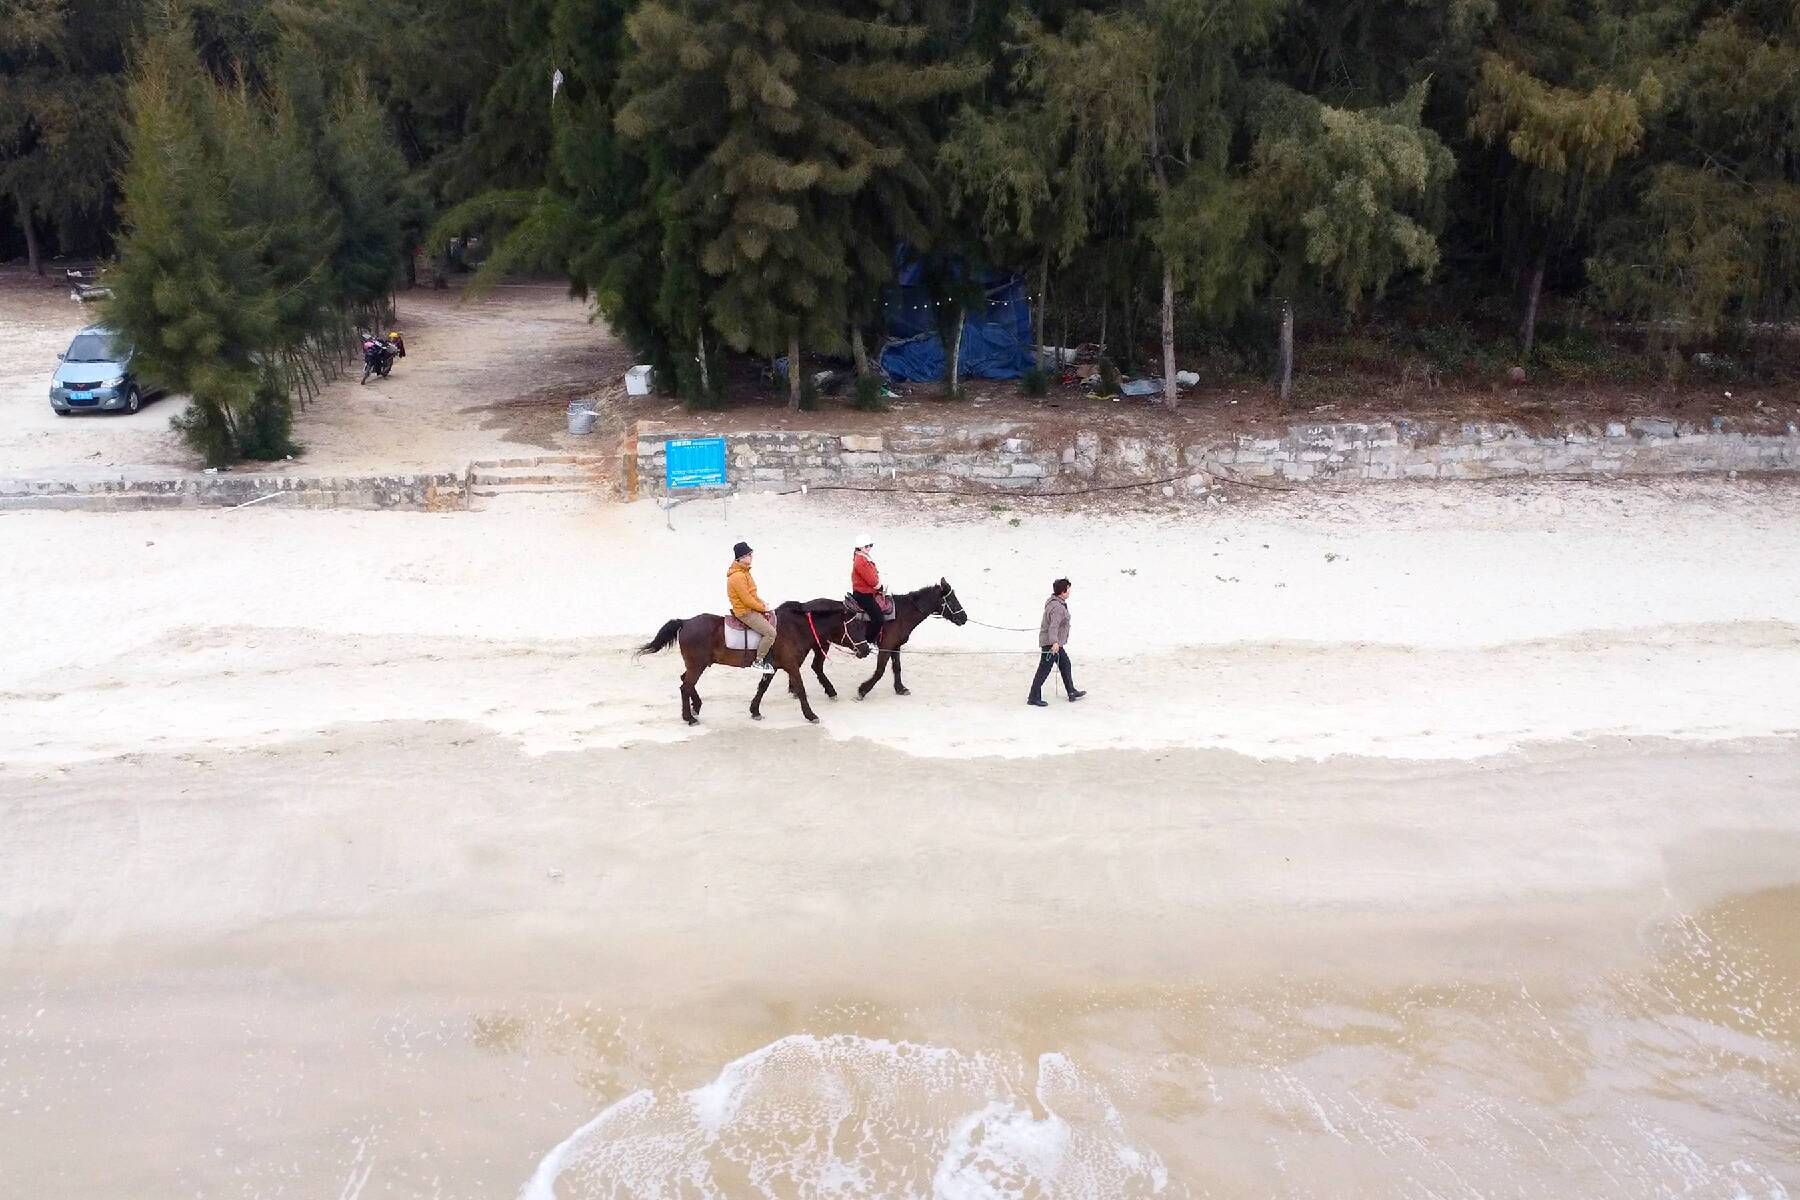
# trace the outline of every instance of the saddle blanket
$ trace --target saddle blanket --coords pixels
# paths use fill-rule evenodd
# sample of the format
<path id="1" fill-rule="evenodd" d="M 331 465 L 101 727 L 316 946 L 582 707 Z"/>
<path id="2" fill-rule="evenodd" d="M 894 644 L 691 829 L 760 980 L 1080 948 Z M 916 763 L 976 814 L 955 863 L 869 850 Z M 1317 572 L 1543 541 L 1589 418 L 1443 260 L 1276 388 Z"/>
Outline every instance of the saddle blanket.
<path id="1" fill-rule="evenodd" d="M 726 648 L 730 650 L 751 651 L 758 649 L 762 638 L 761 634 L 745 625 L 734 616 L 729 615 L 725 617 L 725 636 Z"/>

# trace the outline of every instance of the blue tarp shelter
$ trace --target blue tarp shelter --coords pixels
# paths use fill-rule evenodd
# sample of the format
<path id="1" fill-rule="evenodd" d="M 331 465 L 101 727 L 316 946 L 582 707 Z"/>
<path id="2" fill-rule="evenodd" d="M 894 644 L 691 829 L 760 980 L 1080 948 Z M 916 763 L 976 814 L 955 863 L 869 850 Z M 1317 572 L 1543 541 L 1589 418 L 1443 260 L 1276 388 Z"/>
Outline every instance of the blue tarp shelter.
<path id="1" fill-rule="evenodd" d="M 983 309 L 964 315 L 960 367 L 962 378 L 1013 379 L 1024 375 L 1033 366 L 1032 321 L 1024 279 L 1016 273 L 989 271 L 981 279 L 986 301 Z M 887 295 L 888 341 L 880 355 L 880 366 L 893 381 L 926 382 L 946 379 L 949 354 L 934 319 L 933 299 L 926 286 L 922 264 L 903 256 L 896 284 Z"/>

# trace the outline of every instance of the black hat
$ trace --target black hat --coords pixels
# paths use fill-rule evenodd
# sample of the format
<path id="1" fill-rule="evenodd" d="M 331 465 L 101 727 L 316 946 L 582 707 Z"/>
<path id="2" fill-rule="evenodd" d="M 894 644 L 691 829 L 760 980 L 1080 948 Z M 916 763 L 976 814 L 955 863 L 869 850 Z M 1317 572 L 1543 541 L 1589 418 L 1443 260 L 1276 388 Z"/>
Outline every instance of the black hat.
<path id="1" fill-rule="evenodd" d="M 740 559 L 745 556 L 752 553 L 752 548 L 746 543 L 741 541 L 736 543 L 733 549 L 733 555 L 734 559 Z"/>

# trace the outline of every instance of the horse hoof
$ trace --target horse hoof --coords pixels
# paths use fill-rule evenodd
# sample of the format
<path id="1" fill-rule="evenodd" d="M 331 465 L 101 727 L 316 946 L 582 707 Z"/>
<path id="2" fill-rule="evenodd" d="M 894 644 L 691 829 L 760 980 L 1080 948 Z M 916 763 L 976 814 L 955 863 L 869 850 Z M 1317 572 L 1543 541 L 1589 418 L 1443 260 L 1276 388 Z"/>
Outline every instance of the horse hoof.
<path id="1" fill-rule="evenodd" d="M 806 717 L 808 722 L 815 725 L 820 723 L 820 718 L 815 715 Z"/>
<path id="2" fill-rule="evenodd" d="M 902 687 L 897 687 L 895 690 L 897 695 L 902 696 L 908 696 L 911 694 L 909 689 L 906 689 Z"/>
<path id="3" fill-rule="evenodd" d="M 751 719 L 755 721 L 759 721 L 763 720 L 763 716 L 759 713 L 751 713 Z"/>
<path id="4" fill-rule="evenodd" d="M 695 718 L 690 717 L 685 719 L 686 723 L 690 726 L 698 725 L 699 721 Z"/>

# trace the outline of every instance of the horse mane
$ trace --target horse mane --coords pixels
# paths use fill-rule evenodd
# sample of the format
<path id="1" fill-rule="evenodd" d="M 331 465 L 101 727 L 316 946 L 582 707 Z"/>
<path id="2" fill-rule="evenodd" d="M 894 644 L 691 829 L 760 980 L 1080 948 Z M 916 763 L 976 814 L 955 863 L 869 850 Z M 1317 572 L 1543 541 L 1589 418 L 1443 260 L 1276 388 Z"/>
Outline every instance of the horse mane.
<path id="1" fill-rule="evenodd" d="M 924 607 L 924 598 L 927 593 L 940 590 L 940 585 L 933 584 L 913 591 L 901 594 L 897 599 L 907 600 L 922 608 Z"/>

